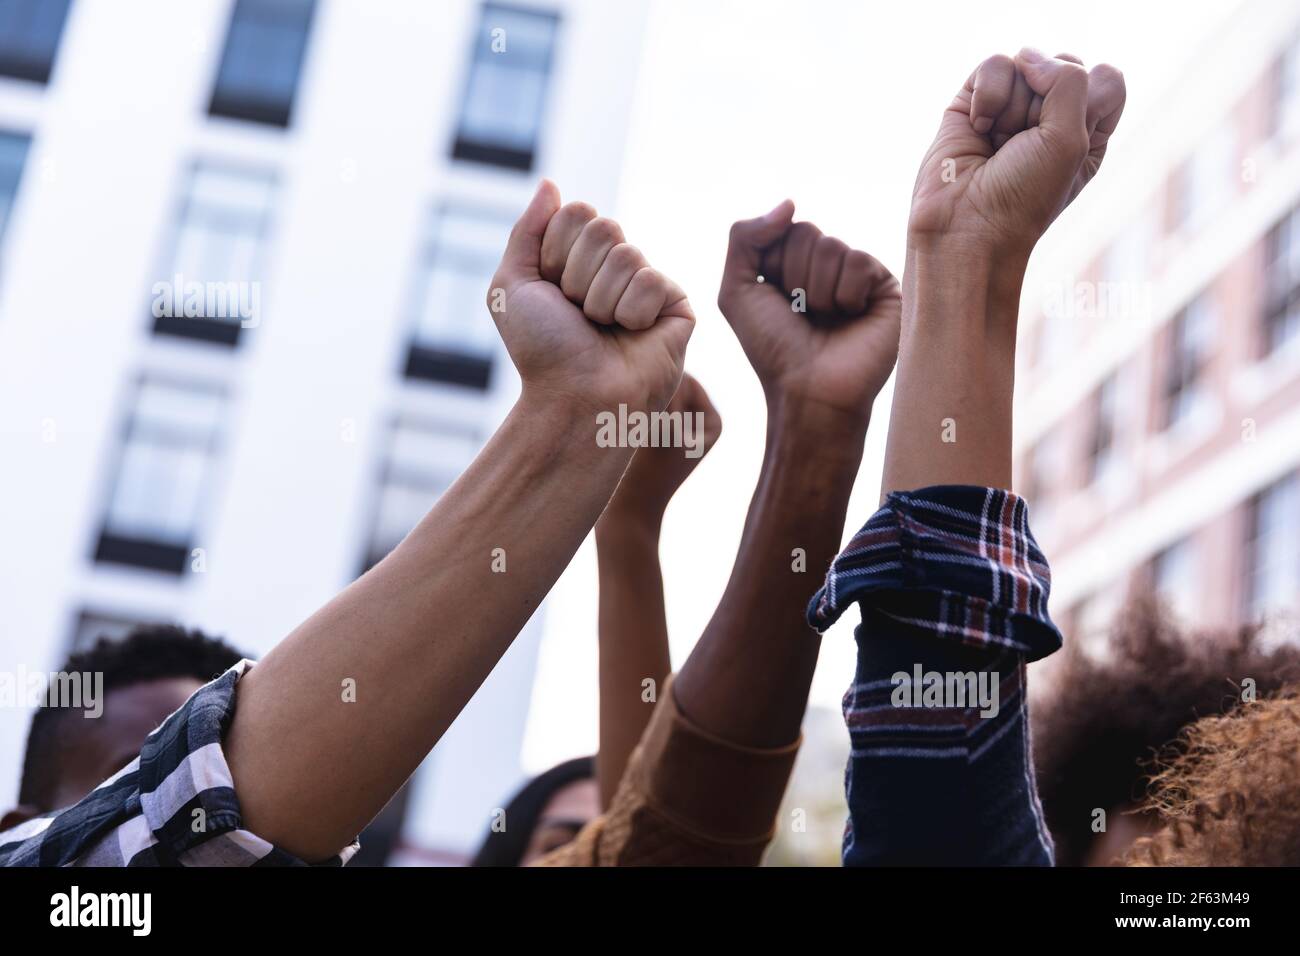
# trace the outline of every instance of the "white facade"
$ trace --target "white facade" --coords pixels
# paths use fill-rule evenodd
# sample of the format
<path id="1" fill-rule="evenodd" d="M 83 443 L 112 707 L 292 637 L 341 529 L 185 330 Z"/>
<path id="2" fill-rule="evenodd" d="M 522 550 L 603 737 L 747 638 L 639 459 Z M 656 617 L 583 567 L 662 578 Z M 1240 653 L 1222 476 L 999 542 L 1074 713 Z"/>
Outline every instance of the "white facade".
<path id="1" fill-rule="evenodd" d="M 0 77 L 0 130 L 32 137 L 0 247 L 0 669 L 50 670 L 65 657 L 82 616 L 180 622 L 222 635 L 252 656 L 263 653 L 359 573 L 374 540 L 383 546 L 414 507 L 426 508 L 497 423 L 517 393 L 517 381 L 497 340 L 454 324 L 490 322 L 480 297 L 469 297 L 471 316 L 429 302 L 465 298 L 453 276 L 431 276 L 422 265 L 501 238 L 542 174 L 555 178 L 564 194 L 610 211 L 615 197 L 645 13 L 643 2 L 611 4 L 592 0 L 510 0 L 509 6 L 558 14 L 533 162 L 527 171 L 452 156 L 468 94 L 512 104 L 509 73 L 493 75 L 476 95 L 469 80 L 476 41 L 495 28 L 496 8 L 469 0 L 317 0 L 288 126 L 211 115 L 210 106 L 235 0 L 73 0 L 48 84 Z M 536 617 L 417 776 L 403 834 L 418 859 L 454 859 L 470 850 L 521 773 L 518 761 L 540 630 Z M 261 308 L 234 346 L 156 331 L 150 308 L 155 284 L 195 269 L 218 259 L 257 290 Z M 482 389 L 412 378 L 405 372 L 416 323 L 491 348 L 491 382 Z M 117 529 L 181 529 L 187 566 L 181 574 L 95 560 L 109 513 Z M 0 798 L 15 797 L 29 712 L 0 707 Z M 177 415 L 190 443 L 177 450 L 124 451 L 123 436 L 166 432 Z M 235 239 L 205 233 L 207 215 L 234 222 Z M 186 474 L 179 486 L 154 481 L 161 467 Z M 505 54 L 520 34 L 506 11 Z M 160 390 L 139 398 L 142 380 Z"/>
<path id="2" fill-rule="evenodd" d="M 1300 336 L 1271 346 L 1267 342 L 1270 300 L 1293 272 L 1289 264 L 1269 263 L 1275 234 L 1300 207 L 1300 7 L 1268 3 L 1252 5 L 1209 41 L 1152 115 L 1125 118 L 1123 126 L 1140 125 L 1112 146 L 1098 179 L 1043 243 L 1026 286 L 1016 422 L 1017 458 L 1039 537 L 1053 561 L 1053 610 L 1084 632 L 1103 628 L 1123 600 L 1126 581 L 1156 589 L 1193 625 L 1226 626 L 1295 601 L 1294 592 L 1266 602 L 1253 594 L 1271 561 L 1290 586 L 1300 579 L 1296 548 L 1262 540 L 1267 536 L 1295 539 L 1299 509 L 1275 507 L 1300 472 Z M 1187 387 L 1171 386 L 1170 366 L 1199 352 Z M 1085 310 L 1053 318 L 1048 307 L 1075 299 Z M 1108 422 L 1098 456 L 1098 418 Z"/>

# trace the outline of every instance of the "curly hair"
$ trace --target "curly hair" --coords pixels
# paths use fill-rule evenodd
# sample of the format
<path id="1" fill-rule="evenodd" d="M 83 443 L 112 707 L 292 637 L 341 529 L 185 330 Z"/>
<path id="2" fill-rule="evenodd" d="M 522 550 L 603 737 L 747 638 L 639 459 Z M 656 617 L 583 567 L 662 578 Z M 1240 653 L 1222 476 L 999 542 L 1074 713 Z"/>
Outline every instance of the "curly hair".
<path id="1" fill-rule="evenodd" d="M 212 680 L 241 659 L 243 655 L 220 639 L 175 625 L 143 625 L 135 628 L 122 640 L 101 637 L 88 649 L 71 655 L 60 668 L 61 673 L 103 673 L 103 693 L 154 680 L 177 677 L 189 677 L 204 682 Z M 48 812 L 59 782 L 60 756 L 66 727 L 73 725 L 62 719 L 66 715 L 56 707 L 40 706 L 33 715 L 27 740 L 19 797 L 20 802 Z"/>
<path id="2" fill-rule="evenodd" d="M 1188 728 L 1182 737 L 1161 756 L 1145 809 L 1158 814 L 1164 827 L 1155 834 L 1138 839 L 1123 860 L 1129 866 L 1293 866 L 1300 862 L 1300 686 L 1291 686 L 1271 698 L 1243 704 L 1228 716 L 1205 717 Z"/>
<path id="3" fill-rule="evenodd" d="M 1104 660 L 1090 659 L 1071 644 L 1053 677 L 1056 693 L 1034 705 L 1032 718 L 1035 764 L 1044 812 L 1056 843 L 1059 865 L 1080 865 L 1094 836 L 1091 824 L 1093 810 L 1144 804 L 1153 759 L 1197 718 L 1227 713 L 1240 702 L 1242 681 L 1251 679 L 1260 697 L 1300 680 L 1300 648 L 1286 644 L 1270 650 L 1261 645 L 1258 628 L 1248 627 L 1222 632 L 1185 633 L 1155 602 L 1146 598 L 1131 603 L 1118 618 L 1111 642 L 1112 653 Z"/>

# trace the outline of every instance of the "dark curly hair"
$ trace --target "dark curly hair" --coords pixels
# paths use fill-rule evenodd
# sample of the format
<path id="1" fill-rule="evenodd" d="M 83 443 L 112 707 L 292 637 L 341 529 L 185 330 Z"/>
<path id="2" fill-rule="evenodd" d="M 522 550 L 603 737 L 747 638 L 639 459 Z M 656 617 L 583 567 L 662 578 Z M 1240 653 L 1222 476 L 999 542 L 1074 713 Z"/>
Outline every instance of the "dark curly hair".
<path id="1" fill-rule="evenodd" d="M 58 670 L 67 673 L 103 673 L 103 693 L 154 680 L 187 676 L 205 682 L 218 676 L 244 656 L 220 639 L 175 625 L 148 625 L 134 628 L 124 639 L 116 640 L 101 637 L 87 650 L 72 654 Z M 42 705 L 34 712 L 27 740 L 19 797 L 20 802 L 44 812 L 54 809 L 50 804 L 57 790 L 66 711 Z"/>
<path id="2" fill-rule="evenodd" d="M 1293 686 L 1268 699 L 1245 703 L 1229 715 L 1202 718 L 1186 730 L 1183 736 L 1162 755 L 1145 809 L 1157 815 L 1164 827 L 1153 835 L 1140 838 L 1126 854 L 1125 863 L 1138 866 L 1294 866 L 1300 863 L 1300 686 Z"/>
<path id="3" fill-rule="evenodd" d="M 1055 839 L 1059 865 L 1080 865 L 1094 836 L 1091 827 L 1093 809 L 1144 804 L 1154 757 L 1196 719 L 1226 713 L 1241 702 L 1243 680 L 1251 679 L 1260 697 L 1300 680 L 1300 648 L 1289 644 L 1270 649 L 1261 646 L 1258 627 L 1245 627 L 1225 632 L 1185 633 L 1153 600 L 1143 599 L 1131 603 L 1118 618 L 1107 659 L 1094 661 L 1079 652 L 1076 645 L 1067 645 L 1066 657 L 1051 676 L 1055 694 L 1036 702 L 1032 714 L 1035 765 L 1046 819 Z"/>

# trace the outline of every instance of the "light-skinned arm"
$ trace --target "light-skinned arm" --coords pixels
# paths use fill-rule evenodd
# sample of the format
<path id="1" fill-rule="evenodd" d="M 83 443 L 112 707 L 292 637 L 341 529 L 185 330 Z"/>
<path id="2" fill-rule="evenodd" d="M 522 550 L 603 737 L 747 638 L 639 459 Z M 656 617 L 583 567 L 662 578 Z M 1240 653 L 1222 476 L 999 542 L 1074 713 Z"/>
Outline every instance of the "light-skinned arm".
<path id="1" fill-rule="evenodd" d="M 236 711 L 224 745 L 248 829 L 304 860 L 325 859 L 350 842 L 386 803 L 443 734 L 536 608 L 596 521 L 629 461 L 631 449 L 598 447 L 596 415 L 624 404 L 639 410 L 662 410 L 677 388 L 694 317 L 683 293 L 624 242 L 620 228 L 582 202 L 561 207 L 555 185 L 544 181 L 512 232 L 487 303 L 523 382 L 519 400 L 474 462 L 391 555 L 305 621 L 238 682 Z"/>

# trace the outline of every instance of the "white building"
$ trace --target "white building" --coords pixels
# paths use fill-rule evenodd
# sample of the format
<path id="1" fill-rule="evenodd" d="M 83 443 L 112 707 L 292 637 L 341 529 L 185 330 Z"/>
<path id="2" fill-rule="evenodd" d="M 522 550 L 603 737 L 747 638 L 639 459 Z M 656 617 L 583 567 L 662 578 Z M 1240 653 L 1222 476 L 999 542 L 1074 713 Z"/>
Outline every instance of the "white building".
<path id="1" fill-rule="evenodd" d="M 506 231 L 542 174 L 556 179 L 565 194 L 610 210 L 615 197 L 645 15 L 644 3 L 589 0 L 132 0 L 0 0 L 0 602 L 0 669 L 54 669 L 71 647 L 139 621 L 174 620 L 225 636 L 250 655 L 260 655 L 398 541 L 469 460 L 511 403 L 519 386 L 481 301 Z M 402 838 L 408 861 L 456 861 L 472 848 L 520 774 L 519 758 L 541 623 L 536 618 L 417 775 L 407 799 Z M 0 707 L 0 798 L 15 797 L 29 713 Z M 236 296 L 199 316 L 157 315 L 176 282 Z"/>

